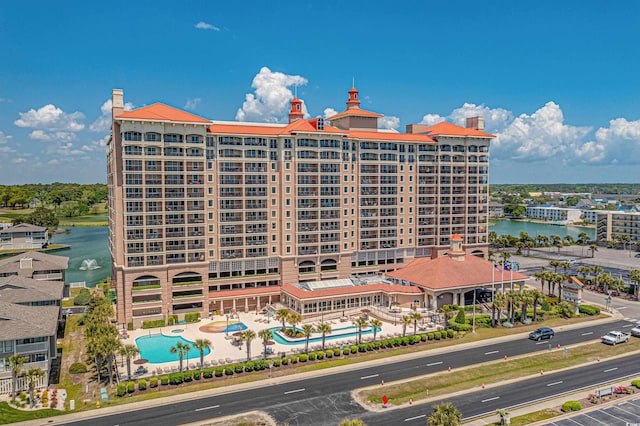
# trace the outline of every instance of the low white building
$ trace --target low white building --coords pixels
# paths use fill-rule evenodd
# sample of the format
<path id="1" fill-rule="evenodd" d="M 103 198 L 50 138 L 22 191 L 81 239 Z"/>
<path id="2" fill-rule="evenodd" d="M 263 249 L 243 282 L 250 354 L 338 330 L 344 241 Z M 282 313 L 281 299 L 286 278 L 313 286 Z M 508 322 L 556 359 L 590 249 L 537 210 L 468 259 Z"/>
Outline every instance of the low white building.
<path id="1" fill-rule="evenodd" d="M 582 211 L 574 208 L 567 208 L 551 206 L 526 206 L 526 214 L 527 218 L 535 219 L 558 222 L 565 224 L 569 224 L 581 221 Z"/>

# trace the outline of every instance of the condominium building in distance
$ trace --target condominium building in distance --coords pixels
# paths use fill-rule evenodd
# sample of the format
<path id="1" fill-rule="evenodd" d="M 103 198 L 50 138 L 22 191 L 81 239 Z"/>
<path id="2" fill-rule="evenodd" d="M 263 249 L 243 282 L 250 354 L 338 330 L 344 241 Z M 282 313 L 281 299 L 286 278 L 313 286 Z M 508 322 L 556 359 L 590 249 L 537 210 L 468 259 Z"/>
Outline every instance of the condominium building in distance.
<path id="1" fill-rule="evenodd" d="M 288 123 L 278 124 L 214 121 L 159 103 L 125 112 L 123 90 L 112 90 L 113 112 L 112 134 L 108 144 L 109 227 L 113 285 L 117 290 L 117 317 L 120 324 L 132 323 L 137 327 L 145 320 L 165 319 L 172 314 L 182 318 L 186 312 L 225 313 L 232 309 L 251 310 L 281 301 L 282 284 L 341 279 L 395 271 L 417 258 L 444 256 L 454 234 L 460 235 L 465 253 L 484 257 L 487 251 L 489 148 L 493 135 L 484 132 L 482 117 L 468 117 L 466 128 L 446 122 L 429 126 L 421 124 L 407 125 L 406 133 L 377 129 L 381 114 L 361 109 L 358 90 L 348 90 L 347 109 L 330 117 L 305 119 L 301 100 L 293 97 Z"/>

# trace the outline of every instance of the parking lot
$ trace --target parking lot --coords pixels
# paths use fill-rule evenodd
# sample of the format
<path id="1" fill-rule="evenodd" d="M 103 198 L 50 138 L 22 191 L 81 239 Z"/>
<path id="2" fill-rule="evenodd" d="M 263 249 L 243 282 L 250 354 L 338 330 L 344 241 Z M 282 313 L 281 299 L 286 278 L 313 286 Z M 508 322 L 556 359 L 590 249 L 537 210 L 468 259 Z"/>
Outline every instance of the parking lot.
<path id="1" fill-rule="evenodd" d="M 621 426 L 640 425 L 640 398 L 635 398 L 615 405 L 581 414 L 560 420 L 548 423 L 549 425 L 564 426 L 597 426 L 605 425 L 610 426 Z"/>

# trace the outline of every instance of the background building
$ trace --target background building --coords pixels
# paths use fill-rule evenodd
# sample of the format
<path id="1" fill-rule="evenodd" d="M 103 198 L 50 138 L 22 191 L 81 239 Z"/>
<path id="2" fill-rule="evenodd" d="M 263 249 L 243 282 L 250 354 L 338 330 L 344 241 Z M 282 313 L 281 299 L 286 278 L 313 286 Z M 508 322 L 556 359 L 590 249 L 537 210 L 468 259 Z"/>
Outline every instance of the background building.
<path id="1" fill-rule="evenodd" d="M 596 241 L 614 241 L 613 234 L 628 236 L 632 242 L 640 241 L 640 213 L 634 212 L 610 211 L 598 211 L 596 222 Z"/>
<path id="2" fill-rule="evenodd" d="M 420 257 L 437 258 L 447 250 L 452 234 L 460 234 L 466 253 L 485 255 L 488 231 L 489 142 L 494 136 L 484 132 L 482 118 L 470 118 L 466 128 L 444 122 L 432 126 L 408 125 L 406 134 L 378 129 L 379 114 L 361 109 L 357 89 L 348 91 L 347 109 L 329 118 L 304 119 L 301 99 L 293 98 L 287 124 L 277 124 L 211 121 L 159 103 L 125 113 L 122 90 L 113 90 L 113 124 L 107 152 L 108 163 L 110 248 L 113 260 L 112 281 L 118 292 L 118 322 L 140 324 L 143 320 L 165 318 L 170 314 L 224 312 L 234 308 L 248 310 L 279 301 L 282 284 L 344 278 L 393 271 Z"/>

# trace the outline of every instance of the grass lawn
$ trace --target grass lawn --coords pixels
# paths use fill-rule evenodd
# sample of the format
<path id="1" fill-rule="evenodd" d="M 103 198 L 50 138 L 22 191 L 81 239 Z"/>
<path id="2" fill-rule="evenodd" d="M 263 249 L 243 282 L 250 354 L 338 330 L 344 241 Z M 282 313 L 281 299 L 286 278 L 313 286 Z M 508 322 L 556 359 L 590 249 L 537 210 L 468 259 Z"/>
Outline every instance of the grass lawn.
<path id="1" fill-rule="evenodd" d="M 6 424 L 25 421 L 45 418 L 63 414 L 65 413 L 56 409 L 44 409 L 31 411 L 25 410 L 19 410 L 11 408 L 7 402 L 0 402 L 0 424 Z"/>
<path id="2" fill-rule="evenodd" d="M 537 411 L 529 413 L 530 414 L 515 417 L 511 417 L 510 422 L 510 426 L 525 426 L 533 423 L 538 422 L 565 414 L 560 411 L 551 409 L 545 409 L 543 410 Z M 495 425 L 500 425 L 500 423 L 495 423 Z"/>

